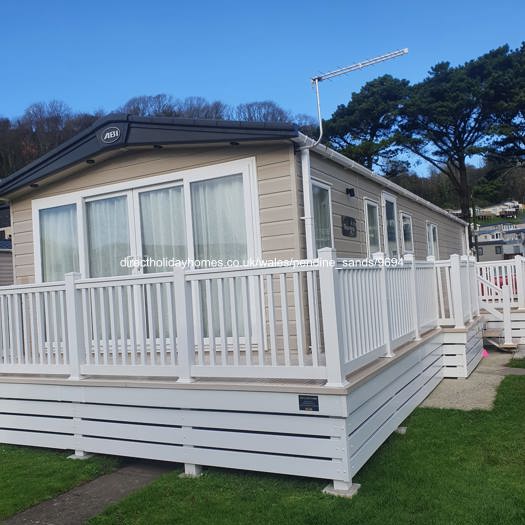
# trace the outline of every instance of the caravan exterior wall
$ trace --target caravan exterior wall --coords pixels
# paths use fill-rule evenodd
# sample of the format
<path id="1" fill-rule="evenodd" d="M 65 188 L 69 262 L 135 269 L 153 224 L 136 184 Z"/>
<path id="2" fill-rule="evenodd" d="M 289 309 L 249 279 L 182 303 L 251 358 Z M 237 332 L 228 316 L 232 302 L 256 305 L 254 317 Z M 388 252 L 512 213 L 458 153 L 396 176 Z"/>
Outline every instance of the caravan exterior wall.
<path id="1" fill-rule="evenodd" d="M 253 159 L 255 176 L 254 204 L 256 225 L 249 240 L 255 247 L 254 254 L 265 259 L 301 259 L 306 257 L 300 154 L 291 142 L 281 141 L 263 144 L 249 144 L 234 146 L 167 147 L 155 150 L 139 149 L 119 152 L 108 157 L 99 159 L 95 165 L 82 165 L 54 175 L 37 189 L 12 197 L 12 206 L 15 282 L 21 285 L 38 281 L 38 226 L 35 222 L 34 200 L 54 198 L 57 202 L 75 192 L 92 192 L 96 189 L 101 194 L 109 190 L 111 185 L 144 184 L 159 177 L 171 177 L 176 180 L 179 173 L 191 170 L 220 168 L 225 163 Z M 333 245 L 341 257 L 362 258 L 371 255 L 367 240 L 367 225 L 365 215 L 365 199 L 378 205 L 380 251 L 387 251 L 384 240 L 386 235 L 383 203 L 386 196 L 395 202 L 395 219 L 400 256 L 412 252 L 417 259 L 424 259 L 428 254 L 443 259 L 454 253 L 464 254 L 466 250 L 464 224 L 443 212 L 439 212 L 406 195 L 371 179 L 312 152 L 311 157 L 313 182 L 329 188 Z M 412 251 L 403 241 L 403 218 L 412 224 Z M 345 218 L 355 225 L 352 237 L 343 231 L 342 222 Z M 435 235 L 435 246 L 429 246 L 429 230 Z M 347 189 L 353 190 L 353 197 L 347 193 Z"/>
<path id="2" fill-rule="evenodd" d="M 331 195 L 333 232 L 335 248 L 341 257 L 355 258 L 371 256 L 368 251 L 365 214 L 365 199 L 378 205 L 381 251 L 386 252 L 384 241 L 385 237 L 385 220 L 382 199 L 383 195 L 390 195 L 396 202 L 398 242 L 400 254 L 413 253 L 416 259 L 423 259 L 431 254 L 437 259 L 445 259 L 454 254 L 466 254 L 464 225 L 447 214 L 438 212 L 404 195 L 395 192 L 376 182 L 316 154 L 311 153 L 312 179 L 329 185 Z M 402 215 L 410 216 L 413 230 L 413 251 L 403 248 Z M 437 226 L 438 253 L 429 253 L 427 238 L 427 225 Z M 343 235 L 342 216 L 348 216 L 356 220 L 357 234 L 354 238 Z M 300 215 L 303 215 L 301 185 L 299 189 Z M 305 241 L 303 228 L 301 238 L 303 246 Z M 347 189 L 353 190 L 354 196 L 347 194 Z"/>

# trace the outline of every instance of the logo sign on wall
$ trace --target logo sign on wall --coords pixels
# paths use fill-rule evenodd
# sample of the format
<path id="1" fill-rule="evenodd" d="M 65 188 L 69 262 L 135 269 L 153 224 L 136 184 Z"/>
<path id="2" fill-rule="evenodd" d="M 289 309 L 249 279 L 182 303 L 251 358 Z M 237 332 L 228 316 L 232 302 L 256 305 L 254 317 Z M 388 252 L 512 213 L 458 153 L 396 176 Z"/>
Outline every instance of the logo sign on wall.
<path id="1" fill-rule="evenodd" d="M 347 237 L 357 237 L 357 230 L 356 219 L 352 217 L 348 216 L 342 216 L 342 234 Z"/>
<path id="2" fill-rule="evenodd" d="M 119 139 L 121 135 L 121 130 L 117 127 L 108 127 L 103 130 L 101 134 L 101 140 L 103 143 L 110 144 L 115 142 Z"/>

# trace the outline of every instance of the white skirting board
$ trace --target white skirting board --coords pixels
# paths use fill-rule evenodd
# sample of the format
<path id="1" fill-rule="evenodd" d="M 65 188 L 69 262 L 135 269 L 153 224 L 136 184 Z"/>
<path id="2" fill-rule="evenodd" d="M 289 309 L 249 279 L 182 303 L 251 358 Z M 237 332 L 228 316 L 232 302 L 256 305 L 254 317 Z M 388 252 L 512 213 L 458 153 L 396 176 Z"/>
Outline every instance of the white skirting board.
<path id="1" fill-rule="evenodd" d="M 349 393 L 347 427 L 350 456 L 350 472 L 353 477 L 372 455 L 403 421 L 430 393 L 439 383 L 443 376 L 443 358 L 440 340 L 436 338 L 421 345 L 413 352 L 407 355 L 363 385 Z"/>
<path id="2" fill-rule="evenodd" d="M 525 310 L 521 309 L 511 309 L 511 335 L 513 340 L 522 342 L 525 341 Z M 484 328 L 489 331 L 500 330 L 502 333 L 503 329 L 503 321 L 495 318 L 492 314 L 487 313 L 485 316 L 485 324 Z"/>
<path id="3" fill-rule="evenodd" d="M 295 391 L 263 391 L 235 390 L 235 386 L 218 388 L 136 385 L 126 383 L 121 386 L 89 385 L 89 380 L 51 384 L 36 381 L 19 383 L 0 381 L 0 442 L 127 456 L 192 464 L 321 478 L 348 483 L 378 448 L 412 411 L 437 385 L 443 377 L 443 333 L 439 333 L 386 364 L 352 388 L 314 393 Z M 313 396 L 313 408 L 318 404 L 318 411 L 300 410 L 300 395 Z"/>
<path id="4" fill-rule="evenodd" d="M 155 388 L 144 388 L 0 383 L 0 442 L 47 447 L 204 465 L 349 481 L 345 425 L 345 395 L 318 395 L 319 412 L 299 411 L 299 393 Z"/>
<path id="5" fill-rule="evenodd" d="M 444 373 L 444 377 L 451 378 L 467 378 L 477 366 L 482 357 L 483 345 L 482 324 L 479 319 L 470 325 L 467 330 L 463 331 L 443 332 Z"/>

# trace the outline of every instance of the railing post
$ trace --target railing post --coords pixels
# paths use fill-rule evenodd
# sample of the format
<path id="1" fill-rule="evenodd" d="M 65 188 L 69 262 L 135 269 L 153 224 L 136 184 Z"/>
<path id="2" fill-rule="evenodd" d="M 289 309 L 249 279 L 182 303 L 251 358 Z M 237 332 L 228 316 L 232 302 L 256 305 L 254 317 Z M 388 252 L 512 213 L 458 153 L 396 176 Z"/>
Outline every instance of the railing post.
<path id="1" fill-rule="evenodd" d="M 194 362 L 195 347 L 194 342 L 193 315 L 193 305 L 191 289 L 191 283 L 186 281 L 186 273 L 184 267 L 174 269 L 174 290 L 176 321 L 176 328 L 177 332 L 176 339 L 177 364 L 180 370 L 178 382 L 187 383 L 193 382 L 192 373 L 192 366 Z"/>
<path id="2" fill-rule="evenodd" d="M 525 308 L 525 282 L 524 269 L 523 265 L 524 259 L 522 255 L 516 255 L 514 259 L 516 280 L 516 285 L 518 300 L 518 308 Z"/>
<path id="3" fill-rule="evenodd" d="M 504 345 L 507 346 L 513 346 L 512 335 L 511 307 L 511 302 L 510 289 L 509 285 L 502 285 L 503 319 Z"/>
<path id="4" fill-rule="evenodd" d="M 469 322 L 473 320 L 472 311 L 471 294 L 471 290 L 470 269 L 469 256 L 465 255 L 460 256 L 460 261 L 464 261 L 466 264 L 467 282 L 465 283 L 467 290 L 467 294 L 468 314 Z"/>
<path id="5" fill-rule="evenodd" d="M 377 252 L 372 255 L 373 259 L 380 262 L 380 285 L 382 301 L 381 302 L 381 320 L 383 328 L 385 348 L 385 357 L 393 357 L 394 355 L 391 348 L 391 333 L 388 309 L 388 291 L 386 274 L 387 270 L 385 262 L 385 256 L 383 252 Z"/>
<path id="6" fill-rule="evenodd" d="M 438 296 L 439 294 L 436 270 L 439 271 L 436 265 L 436 261 L 435 256 L 427 256 L 426 259 L 427 262 L 431 262 L 433 264 L 432 269 L 432 292 L 433 302 L 435 310 L 435 319 L 436 323 L 435 327 L 439 325 L 440 312 L 439 311 L 439 300 Z"/>
<path id="7" fill-rule="evenodd" d="M 462 298 L 461 276 L 460 271 L 460 259 L 459 255 L 455 254 L 450 256 L 451 268 L 450 275 L 451 273 L 451 283 L 452 299 L 454 312 L 455 328 L 464 328 L 464 320 Z"/>
<path id="8" fill-rule="evenodd" d="M 82 329 L 81 306 L 79 303 L 76 285 L 76 281 L 82 277 L 79 273 L 67 273 L 65 276 L 65 297 L 67 317 L 67 340 L 70 369 L 70 374 L 69 379 L 73 380 L 77 380 L 81 378 L 80 367 L 83 362 L 82 341 Z"/>
<path id="9" fill-rule="evenodd" d="M 479 269 L 478 264 L 475 257 L 471 255 L 470 260 L 471 260 L 474 272 L 472 285 L 473 287 L 473 295 L 475 299 L 474 310 L 475 316 L 480 316 L 480 300 L 479 293 L 480 295 L 479 278 L 480 273 Z"/>
<path id="10" fill-rule="evenodd" d="M 323 248 L 318 251 L 319 261 L 319 274 L 321 307 L 323 326 L 324 342 L 327 376 L 327 385 L 335 385 L 340 386 L 345 383 L 344 367 L 345 361 L 345 351 L 342 332 L 342 328 L 340 300 L 340 288 L 338 271 L 336 268 L 336 253 L 334 249 L 328 248 Z"/>
<path id="11" fill-rule="evenodd" d="M 403 258 L 405 263 L 410 264 L 411 280 L 411 294 L 412 312 L 414 331 L 414 336 L 415 340 L 420 340 L 419 323 L 418 303 L 417 298 L 416 268 L 414 256 L 413 254 L 405 254 Z"/>

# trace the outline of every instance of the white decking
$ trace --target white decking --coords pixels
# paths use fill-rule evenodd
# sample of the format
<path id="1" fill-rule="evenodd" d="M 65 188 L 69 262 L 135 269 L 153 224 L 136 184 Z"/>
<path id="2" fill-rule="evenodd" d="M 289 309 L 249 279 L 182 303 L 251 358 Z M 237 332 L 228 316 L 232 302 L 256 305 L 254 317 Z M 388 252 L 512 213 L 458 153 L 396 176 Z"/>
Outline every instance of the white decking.
<path id="1" fill-rule="evenodd" d="M 398 350 L 393 358 L 377 361 L 350 375 L 347 387 L 328 387 L 317 381 L 222 381 L 204 379 L 188 384 L 162 379 L 124 379 L 90 378 L 76 380 L 54 377 L 0 376 L 0 442 L 130 456 L 192 464 L 244 469 L 330 479 L 349 486 L 354 475 L 399 424 L 439 382 L 443 375 L 440 329 L 425 334 L 421 341 L 408 344 Z M 306 397 L 307 404 L 303 406 L 300 400 Z"/>
<path id="2" fill-rule="evenodd" d="M 460 341 L 454 351 L 472 362 L 480 352 L 480 333 L 471 329 L 477 323 L 476 272 L 472 259 L 454 257 L 449 261 L 406 261 L 402 267 L 352 267 L 325 249 L 319 259 L 326 264 L 281 268 L 251 268 L 84 280 L 68 274 L 66 282 L 0 289 L 0 441 L 5 442 L 175 461 L 193 465 L 209 465 L 333 479 L 338 487 L 350 487 L 352 477 L 408 414 L 439 383 L 446 370 L 445 342 L 446 326 L 469 341 L 469 354 Z"/>

